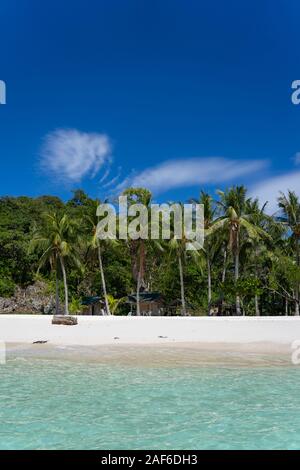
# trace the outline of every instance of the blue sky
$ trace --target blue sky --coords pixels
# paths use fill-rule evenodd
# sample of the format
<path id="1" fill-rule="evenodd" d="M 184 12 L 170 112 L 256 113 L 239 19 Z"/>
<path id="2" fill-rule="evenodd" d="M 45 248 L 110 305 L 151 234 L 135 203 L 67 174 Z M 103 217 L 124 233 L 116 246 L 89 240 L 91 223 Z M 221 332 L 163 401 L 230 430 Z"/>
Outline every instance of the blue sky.
<path id="1" fill-rule="evenodd" d="M 55 194 L 68 199 L 71 189 L 82 187 L 94 196 L 105 197 L 130 184 L 150 186 L 158 200 L 177 200 L 197 196 L 201 188 L 211 191 L 235 183 L 246 183 L 252 193 L 270 201 L 270 207 L 275 204 L 278 189 L 297 189 L 300 176 L 299 158 L 294 157 L 300 150 L 300 107 L 291 103 L 291 82 L 300 78 L 299 26 L 300 5 L 297 1 L 201 1 L 79 0 L 67 1 L 1 0 L 0 11 L 2 21 L 0 33 L 1 54 L 0 77 L 7 85 L 7 105 L 0 105 L 1 195 L 26 195 Z"/>

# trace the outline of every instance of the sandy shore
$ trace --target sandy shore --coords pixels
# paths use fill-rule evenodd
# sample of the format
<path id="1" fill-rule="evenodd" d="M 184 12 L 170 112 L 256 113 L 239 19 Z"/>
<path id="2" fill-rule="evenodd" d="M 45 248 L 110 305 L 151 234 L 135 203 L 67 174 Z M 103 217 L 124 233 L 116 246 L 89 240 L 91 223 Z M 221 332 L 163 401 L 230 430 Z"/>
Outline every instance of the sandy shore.
<path id="1" fill-rule="evenodd" d="M 300 318 L 288 317 L 225 317 L 221 318 L 193 317 L 90 317 L 78 317 L 78 325 L 74 326 L 51 325 L 52 316 L 38 315 L 0 315 L 0 341 L 7 343 L 32 343 L 36 341 L 47 341 L 47 344 L 58 345 L 68 345 L 95 346 L 124 344 L 131 345 L 184 344 L 205 345 L 207 349 L 216 348 L 234 348 L 265 351 L 291 348 L 291 343 L 295 340 L 300 340 Z"/>

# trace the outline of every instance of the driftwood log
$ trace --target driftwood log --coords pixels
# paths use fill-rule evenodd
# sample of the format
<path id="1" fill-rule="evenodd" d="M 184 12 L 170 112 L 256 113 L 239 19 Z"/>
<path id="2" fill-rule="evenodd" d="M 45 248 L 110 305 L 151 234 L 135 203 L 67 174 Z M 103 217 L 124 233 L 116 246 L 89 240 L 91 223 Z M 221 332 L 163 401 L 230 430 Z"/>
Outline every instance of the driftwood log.
<path id="1" fill-rule="evenodd" d="M 59 325 L 77 325 L 78 323 L 77 317 L 72 316 L 68 315 L 54 315 L 52 320 L 52 324 Z"/>

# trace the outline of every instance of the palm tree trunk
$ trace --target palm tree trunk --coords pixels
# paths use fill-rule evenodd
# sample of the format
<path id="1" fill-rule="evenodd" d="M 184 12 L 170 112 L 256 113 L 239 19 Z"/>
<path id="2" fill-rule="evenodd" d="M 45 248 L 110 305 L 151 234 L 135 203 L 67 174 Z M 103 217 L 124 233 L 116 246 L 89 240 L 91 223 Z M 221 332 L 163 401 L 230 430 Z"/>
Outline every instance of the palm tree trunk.
<path id="1" fill-rule="evenodd" d="M 239 278 L 239 251 L 237 247 L 235 254 L 235 280 L 236 284 Z M 241 313 L 240 299 L 239 295 L 236 295 L 236 313 L 238 316 L 242 314 Z"/>
<path id="2" fill-rule="evenodd" d="M 258 295 L 255 294 L 255 312 L 256 316 L 260 316 L 260 312 L 258 299 Z"/>
<path id="3" fill-rule="evenodd" d="M 142 282 L 144 275 L 144 271 L 145 251 L 145 247 L 143 241 L 140 243 L 139 252 L 139 266 L 137 279 L 137 283 L 136 304 L 136 312 L 137 316 L 141 316 L 140 307 L 140 290 L 142 283 Z"/>
<path id="4" fill-rule="evenodd" d="M 211 298 L 212 297 L 211 292 L 211 267 L 209 257 L 207 257 L 207 273 L 208 291 L 208 314 L 210 314 Z"/>
<path id="5" fill-rule="evenodd" d="M 255 296 L 255 312 L 256 316 L 260 316 L 259 301 L 258 295 L 256 293 Z M 257 247 L 255 247 L 255 274 L 257 281 L 258 279 L 258 269 L 257 265 L 258 253 Z"/>
<path id="6" fill-rule="evenodd" d="M 68 302 L 68 289 L 66 273 L 63 257 L 61 255 L 60 257 L 60 261 L 62 272 L 64 285 L 65 299 L 65 309 L 64 313 L 65 315 L 69 315 Z"/>
<path id="7" fill-rule="evenodd" d="M 299 316 L 299 284 L 297 281 L 295 289 L 295 300 L 296 298 L 295 305 L 295 316 Z M 299 244 L 299 240 L 297 236 L 296 241 L 296 253 L 297 263 L 298 269 L 300 266 L 300 261 Z"/>
<path id="8" fill-rule="evenodd" d="M 107 316 L 111 314 L 109 306 L 108 298 L 107 294 L 105 278 L 104 273 L 102 260 L 101 247 L 99 241 L 98 242 L 98 257 L 100 270 L 101 280 L 104 298 L 105 302 Z"/>
<path id="9" fill-rule="evenodd" d="M 136 315 L 139 316 L 141 315 L 140 308 L 140 296 L 141 278 L 141 271 L 140 268 L 138 272 L 137 283 L 136 300 Z"/>
<path id="10" fill-rule="evenodd" d="M 58 269 L 58 264 L 56 260 L 56 285 L 55 302 L 55 314 L 58 315 L 59 315 L 59 286 Z"/>
<path id="11" fill-rule="evenodd" d="M 224 283 L 226 278 L 226 269 L 227 253 L 227 249 L 225 249 L 224 252 L 223 264 L 222 279 L 222 283 Z"/>
<path id="12" fill-rule="evenodd" d="M 227 250 L 225 247 L 223 257 L 223 265 L 222 276 L 221 281 L 223 285 L 225 282 L 226 276 L 226 272 L 227 264 L 226 266 L 227 258 Z M 224 296 L 224 292 L 222 292 L 221 295 L 221 300 L 219 304 L 218 311 L 218 316 L 221 316 L 223 313 Z"/>
<path id="13" fill-rule="evenodd" d="M 187 314 L 186 309 L 185 298 L 184 285 L 183 272 L 183 268 L 182 263 L 181 254 L 178 255 L 179 269 L 180 277 L 181 295 L 182 311 L 182 315 L 186 316 Z"/>

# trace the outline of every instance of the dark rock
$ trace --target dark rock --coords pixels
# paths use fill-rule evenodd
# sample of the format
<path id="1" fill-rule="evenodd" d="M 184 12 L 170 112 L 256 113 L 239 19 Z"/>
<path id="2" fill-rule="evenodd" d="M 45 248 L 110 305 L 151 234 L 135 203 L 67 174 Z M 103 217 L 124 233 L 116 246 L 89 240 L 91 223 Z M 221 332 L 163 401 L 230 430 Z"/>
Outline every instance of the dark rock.
<path id="1" fill-rule="evenodd" d="M 68 315 L 54 315 L 52 320 L 52 324 L 61 325 L 77 325 L 78 323 L 77 317 L 72 316 Z"/>
<path id="2" fill-rule="evenodd" d="M 14 300 L 15 299 L 4 298 L 0 298 L 0 312 L 5 313 L 13 312 L 14 311 L 16 306 Z"/>
<path id="3" fill-rule="evenodd" d="M 55 306 L 55 301 L 52 297 L 49 302 L 43 307 L 43 313 L 47 315 L 54 313 L 56 305 Z"/>
<path id="4" fill-rule="evenodd" d="M 48 342 L 47 340 L 41 340 L 37 341 L 34 341 L 33 344 L 44 344 Z"/>
<path id="5" fill-rule="evenodd" d="M 16 312 L 19 313 L 52 314 L 55 310 L 55 301 L 54 296 L 50 294 L 46 283 L 37 280 L 34 284 L 23 289 L 18 286 L 15 290 L 14 296 L 10 298 L 0 298 L 0 313 L 12 313 Z"/>

